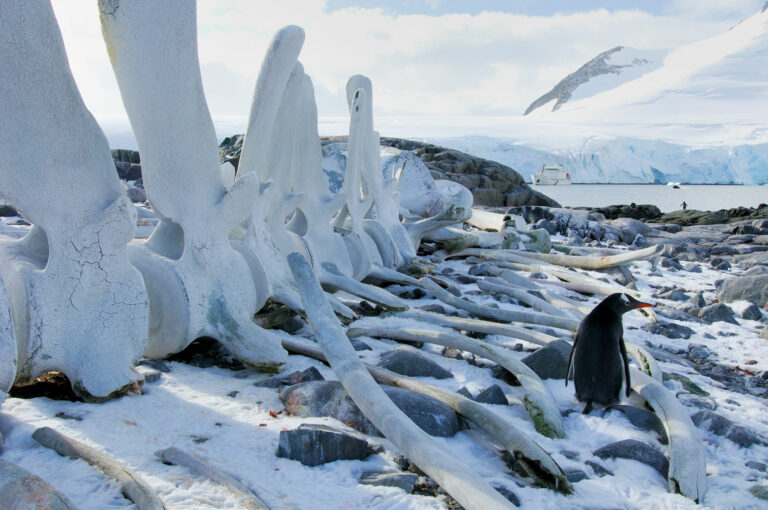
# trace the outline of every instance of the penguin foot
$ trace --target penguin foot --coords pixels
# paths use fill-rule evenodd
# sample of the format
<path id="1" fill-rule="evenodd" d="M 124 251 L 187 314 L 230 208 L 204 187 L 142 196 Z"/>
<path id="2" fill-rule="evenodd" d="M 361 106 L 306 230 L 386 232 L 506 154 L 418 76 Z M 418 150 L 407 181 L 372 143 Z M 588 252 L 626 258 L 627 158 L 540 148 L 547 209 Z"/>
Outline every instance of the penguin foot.
<path id="1" fill-rule="evenodd" d="M 590 414 L 593 409 L 593 405 L 592 400 L 588 400 L 587 399 L 586 404 L 582 412 L 582 414 Z"/>

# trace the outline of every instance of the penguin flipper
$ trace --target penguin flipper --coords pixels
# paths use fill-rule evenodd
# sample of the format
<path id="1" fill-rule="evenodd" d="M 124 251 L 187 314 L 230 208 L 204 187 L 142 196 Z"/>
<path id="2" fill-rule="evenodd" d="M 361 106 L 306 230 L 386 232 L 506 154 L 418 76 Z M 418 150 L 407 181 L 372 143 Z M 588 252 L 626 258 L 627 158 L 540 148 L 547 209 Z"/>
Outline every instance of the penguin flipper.
<path id="1" fill-rule="evenodd" d="M 619 345 L 624 365 L 625 379 L 625 391 L 626 397 L 629 397 L 631 392 L 631 382 L 629 368 L 629 364 L 625 344 L 622 335 L 619 339 Z"/>
<path id="2" fill-rule="evenodd" d="M 578 342 L 579 337 L 578 332 L 573 343 L 569 358 L 568 366 L 567 368 L 565 380 L 565 385 L 567 388 L 569 378 L 571 374 L 572 364 L 576 347 Z"/>

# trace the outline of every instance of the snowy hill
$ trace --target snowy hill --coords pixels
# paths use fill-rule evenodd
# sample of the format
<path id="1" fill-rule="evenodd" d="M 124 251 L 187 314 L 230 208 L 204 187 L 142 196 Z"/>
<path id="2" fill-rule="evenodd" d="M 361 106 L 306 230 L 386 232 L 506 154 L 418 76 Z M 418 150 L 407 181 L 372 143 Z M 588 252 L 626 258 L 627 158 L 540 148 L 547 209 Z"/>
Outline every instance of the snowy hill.
<path id="1" fill-rule="evenodd" d="M 605 90 L 609 90 L 649 72 L 659 68 L 666 54 L 666 50 L 639 50 L 618 46 L 600 54 L 563 79 L 551 90 L 534 101 L 526 110 L 524 115 L 528 115 L 538 108 L 557 110 L 566 102 L 592 96 Z"/>

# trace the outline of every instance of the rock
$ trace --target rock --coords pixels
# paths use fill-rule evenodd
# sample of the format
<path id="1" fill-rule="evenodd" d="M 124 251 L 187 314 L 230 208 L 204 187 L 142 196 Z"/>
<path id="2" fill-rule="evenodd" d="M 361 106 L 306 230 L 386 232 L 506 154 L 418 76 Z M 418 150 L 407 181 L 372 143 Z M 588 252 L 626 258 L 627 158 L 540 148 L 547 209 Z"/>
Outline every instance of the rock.
<path id="1" fill-rule="evenodd" d="M 373 349 L 366 343 L 358 339 L 354 338 L 349 340 L 352 346 L 355 351 L 369 351 Z"/>
<path id="2" fill-rule="evenodd" d="M 130 201 L 135 203 L 140 202 L 145 202 L 147 199 L 145 191 L 141 188 L 133 186 L 129 186 L 126 191 Z"/>
<path id="3" fill-rule="evenodd" d="M 768 472 L 768 466 L 764 463 L 756 461 L 751 460 L 746 462 L 745 465 L 746 466 L 752 469 L 762 472 Z"/>
<path id="4" fill-rule="evenodd" d="M 722 321 L 738 325 L 738 323 L 733 316 L 736 313 L 729 307 L 722 303 L 716 303 L 702 308 L 699 312 L 699 318 L 703 319 L 709 322 L 715 322 Z"/>
<path id="5" fill-rule="evenodd" d="M 541 348 L 525 358 L 521 361 L 529 366 L 541 379 L 565 379 L 571 348 L 570 344 L 562 340 L 556 340 Z"/>
<path id="6" fill-rule="evenodd" d="M 691 298 L 686 294 L 680 291 L 674 289 L 660 294 L 656 297 L 676 301 L 687 301 Z M 663 259 L 666 260 L 673 260 L 671 259 Z"/>
<path id="7" fill-rule="evenodd" d="M 624 218 L 618 218 L 610 221 L 609 224 L 619 229 L 619 237 L 621 241 L 627 244 L 632 244 L 639 233 L 640 234 L 644 234 L 650 231 L 652 229 L 645 223 L 636 219 L 622 217 Z"/>
<path id="8" fill-rule="evenodd" d="M 475 400 L 482 403 L 502 405 L 508 405 L 509 403 L 505 395 L 502 390 L 497 384 L 493 384 L 478 394 Z"/>
<path id="9" fill-rule="evenodd" d="M 574 483 L 581 481 L 585 479 L 588 479 L 588 475 L 584 471 L 580 469 L 563 469 L 569 482 Z"/>
<path id="10" fill-rule="evenodd" d="M 758 265 L 751 267 L 744 272 L 741 276 L 747 276 L 764 275 L 768 274 L 768 266 L 762 265 Z"/>
<path id="11" fill-rule="evenodd" d="M 766 441 L 756 433 L 751 430 L 739 425 L 733 425 L 728 432 L 725 437 L 736 444 L 744 448 L 747 448 L 753 445 L 758 444 L 765 445 Z"/>
<path id="12" fill-rule="evenodd" d="M 366 471 L 361 474 L 359 481 L 360 484 L 400 488 L 407 493 L 411 493 L 416 485 L 419 475 L 412 473 L 390 472 L 370 472 Z"/>
<path id="13" fill-rule="evenodd" d="M 678 261 L 673 258 L 663 257 L 660 262 L 660 265 L 671 270 L 683 270 L 683 266 Z"/>
<path id="14" fill-rule="evenodd" d="M 666 232 L 673 233 L 673 234 L 678 233 L 682 231 L 682 226 L 677 224 L 671 223 L 667 224 L 666 224 L 664 229 Z"/>
<path id="15" fill-rule="evenodd" d="M 592 461 L 586 461 L 585 464 L 591 467 L 593 471 L 596 475 L 600 477 L 605 476 L 611 476 L 615 475 L 609 470 L 597 463 Z"/>
<path id="16" fill-rule="evenodd" d="M 718 297 L 722 302 L 730 302 L 742 300 L 749 301 L 759 307 L 764 307 L 768 302 L 768 274 L 753 275 L 738 277 L 725 280 L 719 290 Z"/>
<path id="17" fill-rule="evenodd" d="M 494 488 L 515 506 L 519 507 L 521 503 L 520 503 L 519 499 L 513 492 L 508 489 L 504 487 L 498 486 L 493 486 Z"/>
<path id="18" fill-rule="evenodd" d="M 699 292 L 696 293 L 691 296 L 691 301 L 696 307 L 701 308 L 707 305 L 707 303 L 703 296 L 703 293 Z"/>
<path id="19" fill-rule="evenodd" d="M 467 388 L 465 387 L 461 387 L 456 393 L 465 397 L 469 399 L 474 400 L 474 398 Z"/>
<path id="20" fill-rule="evenodd" d="M 749 488 L 749 492 L 754 496 L 759 499 L 768 500 L 768 485 L 755 485 Z"/>
<path id="21" fill-rule="evenodd" d="M 602 214 L 608 219 L 627 218 L 631 218 L 639 220 L 655 220 L 663 215 L 657 206 L 648 204 L 639 204 L 631 205 L 613 205 L 605 207 L 592 209 L 592 212 L 598 212 Z"/>
<path id="22" fill-rule="evenodd" d="M 315 367 L 311 367 L 301 372 L 297 371 L 284 375 L 274 376 L 252 384 L 257 387 L 274 388 L 278 388 L 282 386 L 291 386 L 299 383 L 313 381 L 324 381 L 324 377 L 320 373 Z"/>
<path id="23" fill-rule="evenodd" d="M 305 465 L 314 466 L 338 460 L 362 460 L 369 456 L 374 451 L 365 439 L 346 431 L 319 424 L 302 424 L 297 429 L 281 431 L 279 435 L 279 444 L 276 456 L 298 461 Z"/>
<path id="24" fill-rule="evenodd" d="M 697 363 L 702 363 L 707 360 L 711 356 L 711 352 L 705 345 L 699 344 L 689 344 L 688 358 Z"/>
<path id="25" fill-rule="evenodd" d="M 762 313 L 759 307 L 753 303 L 746 308 L 741 312 L 740 317 L 746 320 L 754 320 L 756 321 L 762 319 Z"/>
<path id="26" fill-rule="evenodd" d="M 600 448 L 592 453 L 596 456 L 603 459 L 614 458 L 623 458 L 637 461 L 649 465 L 655 469 L 666 479 L 668 475 L 669 466 L 669 462 L 662 452 L 656 448 L 644 442 L 632 439 L 627 439 L 610 444 Z"/>
<path id="27" fill-rule="evenodd" d="M 13 206 L 6 204 L 2 204 L 0 207 L 0 217 L 16 217 L 21 215 L 18 212 Z"/>
<path id="28" fill-rule="evenodd" d="M 725 436 L 734 424 L 732 421 L 710 410 L 701 410 L 694 414 L 691 418 L 694 424 L 698 427 L 720 436 Z"/>
<path id="29" fill-rule="evenodd" d="M 685 326 L 672 323 L 660 322 L 646 324 L 641 328 L 644 330 L 656 334 L 662 335 L 668 338 L 673 339 L 681 338 L 686 339 L 690 338 L 691 335 L 695 334 L 694 330 Z"/>
<path id="30" fill-rule="evenodd" d="M 381 367 L 399 374 L 408 376 L 425 377 L 434 377 L 438 379 L 453 378 L 453 374 L 433 361 L 429 360 L 412 348 L 407 346 L 400 346 L 381 355 L 379 365 Z"/>
<path id="31" fill-rule="evenodd" d="M 702 273 L 702 269 L 700 264 L 694 263 L 687 263 L 683 265 L 684 270 L 694 273 Z"/>
<path id="32" fill-rule="evenodd" d="M 638 428 L 649 431 L 654 432 L 658 435 L 659 441 L 663 444 L 668 444 L 668 439 L 666 430 L 660 418 L 654 413 L 638 407 L 626 405 L 614 405 L 609 408 L 609 411 L 620 411 L 632 424 Z"/>
<path id="33" fill-rule="evenodd" d="M 375 427 L 362 413 L 347 394 L 339 381 L 313 381 L 299 384 L 283 389 L 280 396 L 288 414 L 305 417 L 332 417 L 366 434 L 379 434 Z M 403 412 L 425 431 L 433 436 L 448 437 L 452 436 L 460 429 L 457 416 L 450 407 L 432 398 L 405 389 L 383 386 L 383 390 Z"/>
<path id="34" fill-rule="evenodd" d="M 727 223 L 728 217 L 725 211 L 700 211 L 688 209 L 684 210 L 675 211 L 662 215 L 654 221 L 661 223 L 674 223 L 682 226 L 699 225 L 710 225 Z"/>

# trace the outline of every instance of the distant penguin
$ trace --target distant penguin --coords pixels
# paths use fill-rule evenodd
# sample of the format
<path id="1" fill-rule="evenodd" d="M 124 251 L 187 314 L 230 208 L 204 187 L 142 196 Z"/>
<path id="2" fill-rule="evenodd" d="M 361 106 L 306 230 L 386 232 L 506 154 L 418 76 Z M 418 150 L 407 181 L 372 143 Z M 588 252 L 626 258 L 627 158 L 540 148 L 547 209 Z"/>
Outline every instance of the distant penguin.
<path id="1" fill-rule="evenodd" d="M 643 303 L 624 293 L 616 293 L 607 297 L 594 308 L 581 322 L 571 351 L 565 383 L 566 387 L 573 366 L 573 378 L 578 400 L 586 403 L 583 413 L 587 414 L 592 411 L 593 402 L 608 406 L 618 402 L 621 390 L 622 382 L 626 380 L 626 396 L 630 395 L 630 376 L 626 350 L 623 338 L 623 329 L 622 314 L 638 308 L 651 307 L 649 303 Z"/>

